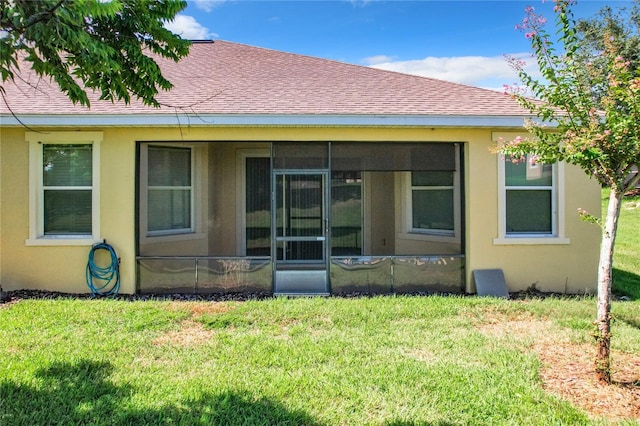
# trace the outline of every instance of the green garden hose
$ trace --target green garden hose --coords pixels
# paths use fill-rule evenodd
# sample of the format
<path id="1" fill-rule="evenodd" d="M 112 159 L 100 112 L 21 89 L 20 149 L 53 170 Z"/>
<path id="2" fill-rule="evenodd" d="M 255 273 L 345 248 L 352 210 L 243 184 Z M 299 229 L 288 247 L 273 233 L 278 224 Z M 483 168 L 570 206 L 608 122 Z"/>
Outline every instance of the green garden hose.
<path id="1" fill-rule="evenodd" d="M 119 264 L 120 260 L 117 256 L 114 248 L 104 241 L 93 245 L 89 253 L 86 271 L 86 282 L 93 296 L 109 296 L 118 294 L 120 284 L 120 279 Z M 95 264 L 95 255 L 98 250 L 103 250 L 107 251 L 110 257 L 110 263 L 106 266 L 102 267 Z"/>

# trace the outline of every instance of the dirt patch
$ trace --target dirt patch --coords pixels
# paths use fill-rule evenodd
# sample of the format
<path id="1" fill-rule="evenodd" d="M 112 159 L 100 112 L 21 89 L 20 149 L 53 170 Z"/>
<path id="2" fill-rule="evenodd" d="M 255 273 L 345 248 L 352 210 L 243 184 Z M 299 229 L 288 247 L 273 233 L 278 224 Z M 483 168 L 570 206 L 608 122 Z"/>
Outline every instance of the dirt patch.
<path id="1" fill-rule="evenodd" d="M 518 340 L 523 340 L 523 338 L 542 338 L 548 335 L 552 325 L 551 321 L 545 320 L 528 313 L 518 313 L 507 316 L 506 314 L 492 310 L 486 310 L 486 314 L 483 314 L 482 318 L 477 325 L 479 331 L 488 336 L 499 338 L 506 338 L 510 336 Z"/>
<path id="2" fill-rule="evenodd" d="M 616 351 L 612 351 L 613 384 L 605 385 L 598 382 L 595 377 L 594 368 L 595 344 L 571 342 L 568 335 L 550 321 L 525 314 L 520 318 L 498 318 L 499 314 L 489 312 L 489 323 L 482 323 L 477 326 L 482 333 L 498 338 L 509 338 L 526 341 L 530 348 L 536 352 L 542 364 L 541 375 L 544 389 L 553 394 L 568 401 L 586 411 L 593 417 L 601 417 L 613 421 L 619 421 L 625 419 L 640 419 L 640 355 L 623 353 Z"/>
<path id="3" fill-rule="evenodd" d="M 168 309 L 176 311 L 188 311 L 191 317 L 196 318 L 209 313 L 211 315 L 225 313 L 235 309 L 235 306 L 224 302 L 191 302 L 173 301 L 168 305 Z"/>
<path id="4" fill-rule="evenodd" d="M 611 420 L 640 419 L 640 355 L 612 352 L 613 370 L 613 383 L 609 385 L 601 384 L 596 380 L 594 370 L 594 360 L 595 350 L 594 345 L 584 344 L 558 343 L 557 345 L 543 344 L 534 344 L 534 349 L 537 353 L 543 365 L 541 374 L 545 389 L 550 392 L 570 401 L 596 417 L 604 417 Z"/>
<path id="5" fill-rule="evenodd" d="M 189 317 L 180 322 L 180 330 L 171 331 L 158 337 L 151 342 L 155 345 L 163 345 L 167 344 L 186 347 L 190 347 L 200 345 L 208 342 L 215 334 L 215 330 L 206 329 L 202 323 L 196 320 L 205 315 L 213 315 L 226 313 L 236 308 L 234 306 L 224 302 L 191 302 L 175 301 L 167 305 L 168 310 L 183 312 L 188 312 Z"/>
<path id="6" fill-rule="evenodd" d="M 167 344 L 186 347 L 190 347 L 203 344 L 209 341 L 214 335 L 214 331 L 205 329 L 201 323 L 190 320 L 186 320 L 181 323 L 182 327 L 178 330 L 169 332 L 163 335 L 158 337 L 151 342 L 155 345 L 163 345 Z"/>

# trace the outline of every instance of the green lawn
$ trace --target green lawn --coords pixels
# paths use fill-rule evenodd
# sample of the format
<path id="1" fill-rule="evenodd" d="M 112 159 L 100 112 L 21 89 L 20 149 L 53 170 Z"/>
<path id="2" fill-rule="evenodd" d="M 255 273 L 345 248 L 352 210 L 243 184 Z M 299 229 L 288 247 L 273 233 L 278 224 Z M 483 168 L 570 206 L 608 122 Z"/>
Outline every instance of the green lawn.
<path id="1" fill-rule="evenodd" d="M 541 336 L 510 334 L 509 320 L 519 324 L 548 319 L 551 326 L 543 337 L 566 338 L 578 343 L 590 342 L 591 323 L 594 313 L 594 299 L 509 301 L 466 297 L 383 297 L 355 299 L 323 298 L 214 303 L 193 302 L 98 300 L 24 300 L 0 309 L 0 425 L 61 424 L 155 425 L 160 424 L 259 424 L 322 425 L 349 424 L 395 425 L 431 424 L 440 425 L 493 424 L 535 425 L 607 423 L 590 417 L 584 411 L 543 390 L 539 376 L 541 363 L 531 346 Z M 619 318 L 613 344 L 615 351 L 640 352 L 640 302 L 616 302 L 614 309 Z M 507 325 L 505 334 L 487 333 L 487 327 Z"/>
<path id="2" fill-rule="evenodd" d="M 626 197 L 623 202 L 614 252 L 614 277 L 613 290 L 616 294 L 625 295 L 636 300 L 640 298 L 640 196 L 634 197 Z M 606 211 L 607 191 L 603 191 L 603 218 Z"/>
<path id="3" fill-rule="evenodd" d="M 354 299 L 327 298 L 273 299 L 261 301 L 212 303 L 73 299 L 27 300 L 0 306 L 0 425 L 169 425 L 173 424 L 232 425 L 458 425 L 481 424 L 534 425 L 616 424 L 609 419 L 591 417 L 588 413 L 544 389 L 541 376 L 544 366 L 533 346 L 538 343 L 554 344 L 563 341 L 593 349 L 592 322 L 595 316 L 595 299 L 587 298 L 513 301 L 468 297 L 379 297 Z M 640 263 L 638 228 L 640 209 L 625 200 L 616 250 L 616 292 L 628 294 L 632 300 L 613 302 L 614 332 L 612 343 L 615 355 L 640 353 Z M 621 424 L 640 424 L 631 418 Z"/>

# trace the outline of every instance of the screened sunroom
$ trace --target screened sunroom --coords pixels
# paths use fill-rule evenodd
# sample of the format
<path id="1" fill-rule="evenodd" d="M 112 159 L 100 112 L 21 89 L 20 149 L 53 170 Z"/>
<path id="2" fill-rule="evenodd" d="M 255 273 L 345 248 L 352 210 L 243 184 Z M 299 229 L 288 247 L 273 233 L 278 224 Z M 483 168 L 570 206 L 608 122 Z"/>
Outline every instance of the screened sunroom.
<path id="1" fill-rule="evenodd" d="M 462 143 L 337 142 L 155 142 L 138 142 L 137 212 L 137 291 L 144 293 L 181 292 L 263 292 L 279 294 L 305 294 L 451 292 L 464 292 L 464 172 Z"/>

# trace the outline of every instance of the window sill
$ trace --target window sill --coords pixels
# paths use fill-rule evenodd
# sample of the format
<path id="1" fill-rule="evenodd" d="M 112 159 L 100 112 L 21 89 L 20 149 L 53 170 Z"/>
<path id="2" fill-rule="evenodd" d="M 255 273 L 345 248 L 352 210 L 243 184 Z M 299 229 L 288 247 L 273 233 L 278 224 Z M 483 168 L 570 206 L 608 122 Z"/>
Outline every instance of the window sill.
<path id="1" fill-rule="evenodd" d="M 25 241 L 25 246 L 90 246 L 102 242 L 103 239 L 83 236 L 76 237 L 72 236 L 47 236 L 49 237 L 30 238 Z"/>
<path id="2" fill-rule="evenodd" d="M 203 233 L 195 233 L 180 233 L 165 235 L 152 235 L 141 238 L 141 243 L 147 244 L 170 242 L 187 241 L 203 239 L 207 237 L 207 234 Z"/>
<path id="3" fill-rule="evenodd" d="M 496 238 L 492 241 L 494 245 L 569 245 L 571 242 L 569 238 L 563 237 L 548 236 L 532 237 L 529 236 L 525 237 L 511 236 L 513 237 L 506 237 Z"/>
<path id="4" fill-rule="evenodd" d="M 451 236 L 439 234 L 417 233 L 399 233 L 398 236 L 399 239 L 411 240 L 424 241 L 438 242 L 445 243 L 450 243 L 454 244 L 459 243 L 459 238 L 452 235 Z"/>

